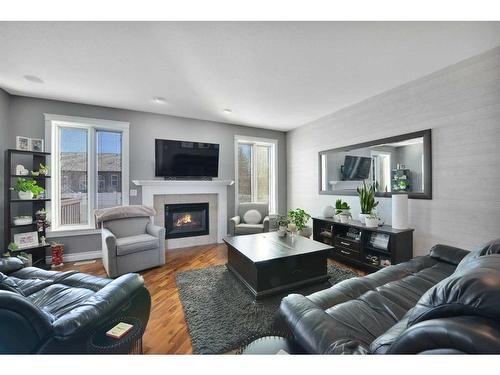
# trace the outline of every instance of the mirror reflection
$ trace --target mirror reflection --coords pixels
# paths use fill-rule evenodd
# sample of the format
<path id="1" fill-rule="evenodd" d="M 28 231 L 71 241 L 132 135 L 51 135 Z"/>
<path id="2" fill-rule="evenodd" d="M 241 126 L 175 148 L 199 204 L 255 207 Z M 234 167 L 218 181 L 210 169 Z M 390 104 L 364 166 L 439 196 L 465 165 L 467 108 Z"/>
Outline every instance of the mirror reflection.
<path id="1" fill-rule="evenodd" d="M 365 181 L 369 183 L 376 183 L 378 195 L 391 195 L 386 193 L 399 192 L 416 193 L 425 193 L 425 158 L 424 135 L 401 140 L 401 136 L 392 141 L 383 141 L 370 145 L 365 144 L 358 148 L 345 148 L 325 151 L 320 153 L 320 191 L 327 194 L 339 194 L 352 192 Z"/>

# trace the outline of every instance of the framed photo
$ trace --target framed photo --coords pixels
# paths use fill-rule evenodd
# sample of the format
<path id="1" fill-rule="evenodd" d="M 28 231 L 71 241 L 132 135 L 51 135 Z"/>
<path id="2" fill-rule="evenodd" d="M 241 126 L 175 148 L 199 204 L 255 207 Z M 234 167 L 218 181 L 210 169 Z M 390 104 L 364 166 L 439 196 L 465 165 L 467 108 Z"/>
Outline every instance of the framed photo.
<path id="1" fill-rule="evenodd" d="M 16 136 L 16 149 L 25 151 L 29 151 L 30 149 L 30 138 L 21 136 Z"/>
<path id="2" fill-rule="evenodd" d="M 43 152 L 44 150 L 44 141 L 43 139 L 39 139 L 31 138 L 30 141 L 30 151 L 39 152 Z"/>
<path id="3" fill-rule="evenodd" d="M 38 246 L 39 244 L 37 231 L 32 231 L 34 232 L 28 232 L 24 233 L 14 234 L 14 243 L 19 246 L 18 247 L 19 249 L 33 247 Z"/>

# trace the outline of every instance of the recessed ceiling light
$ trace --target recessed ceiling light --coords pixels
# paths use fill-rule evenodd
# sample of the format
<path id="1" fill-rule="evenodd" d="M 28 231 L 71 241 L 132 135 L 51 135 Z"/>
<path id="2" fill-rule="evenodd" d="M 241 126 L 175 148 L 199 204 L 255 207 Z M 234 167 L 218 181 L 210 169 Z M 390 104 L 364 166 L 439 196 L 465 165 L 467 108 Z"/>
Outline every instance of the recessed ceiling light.
<path id="1" fill-rule="evenodd" d="M 22 77 L 28 81 L 36 83 L 42 84 L 45 82 L 40 77 L 33 75 L 25 75 Z"/>
<path id="2" fill-rule="evenodd" d="M 157 96 L 153 98 L 153 102 L 157 104 L 166 104 L 167 102 L 165 98 L 163 97 L 161 97 Z"/>
<path id="3" fill-rule="evenodd" d="M 229 114 L 232 113 L 232 110 L 227 108 L 223 110 L 224 112 Z"/>

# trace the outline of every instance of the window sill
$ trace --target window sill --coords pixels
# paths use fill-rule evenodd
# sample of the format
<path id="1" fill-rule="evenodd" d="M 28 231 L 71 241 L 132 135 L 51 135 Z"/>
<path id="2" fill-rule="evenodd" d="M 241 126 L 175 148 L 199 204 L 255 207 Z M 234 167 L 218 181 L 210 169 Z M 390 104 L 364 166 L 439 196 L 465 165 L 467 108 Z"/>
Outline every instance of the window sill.
<path id="1" fill-rule="evenodd" d="M 68 237 L 79 236 L 94 235 L 98 235 L 102 232 L 101 231 L 100 229 L 90 228 L 83 228 L 79 229 L 70 229 L 54 230 L 48 231 L 46 236 L 48 239 L 53 238 Z"/>

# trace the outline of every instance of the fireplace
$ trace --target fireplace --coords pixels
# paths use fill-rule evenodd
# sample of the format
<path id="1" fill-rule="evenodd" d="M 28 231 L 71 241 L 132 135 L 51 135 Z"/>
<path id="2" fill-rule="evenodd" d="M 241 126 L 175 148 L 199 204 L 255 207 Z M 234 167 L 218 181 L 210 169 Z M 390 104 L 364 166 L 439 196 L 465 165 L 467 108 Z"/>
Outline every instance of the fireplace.
<path id="1" fill-rule="evenodd" d="M 164 204 L 165 219 L 164 221 L 166 230 L 165 233 L 165 238 L 167 239 L 197 236 L 208 235 L 209 233 L 209 203 L 188 203 L 184 204 Z"/>

